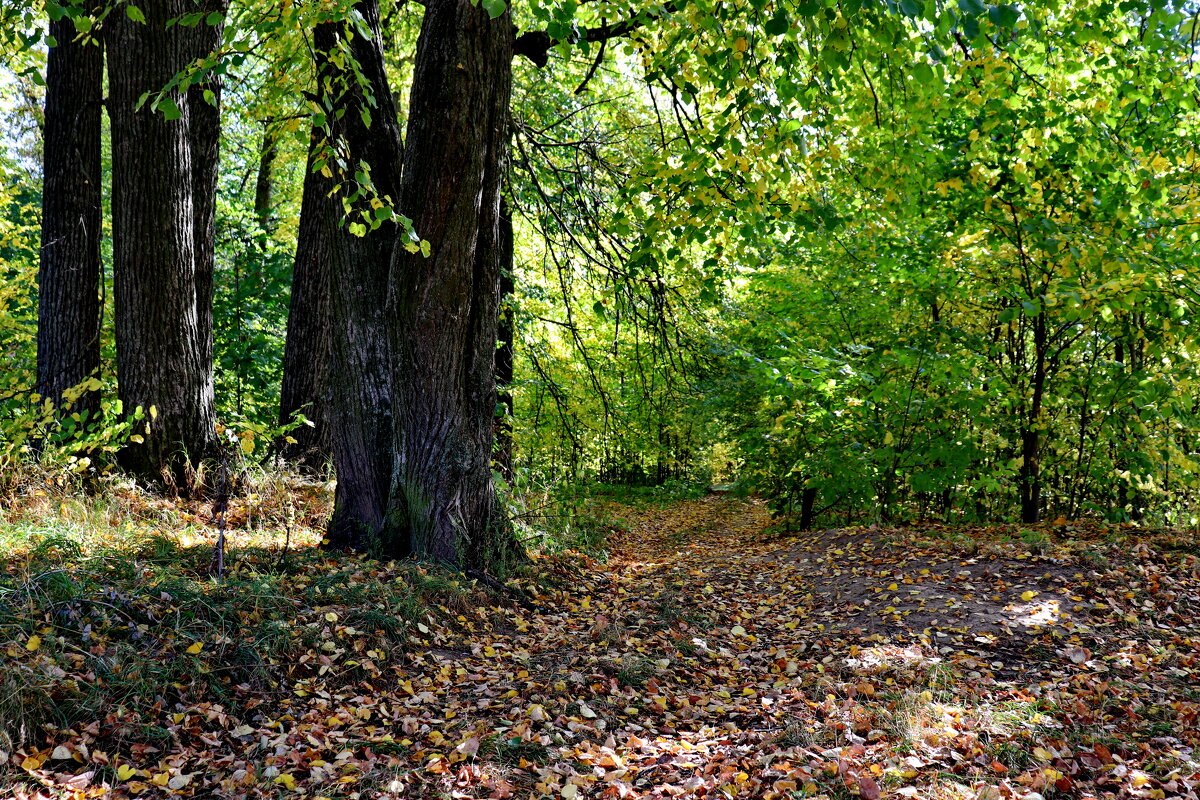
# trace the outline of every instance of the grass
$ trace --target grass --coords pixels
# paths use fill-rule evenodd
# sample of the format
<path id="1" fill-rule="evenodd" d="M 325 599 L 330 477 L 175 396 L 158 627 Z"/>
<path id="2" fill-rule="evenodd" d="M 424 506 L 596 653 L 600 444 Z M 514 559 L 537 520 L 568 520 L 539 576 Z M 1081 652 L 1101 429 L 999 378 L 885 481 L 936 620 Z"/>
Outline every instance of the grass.
<path id="1" fill-rule="evenodd" d="M 389 652 L 404 645 L 409 630 L 432 613 L 450 616 L 477 603 L 477 588 L 441 567 L 414 562 L 390 563 L 328 554 L 314 547 L 321 532 L 293 522 L 304 515 L 287 509 L 290 529 L 246 527 L 231 531 L 224 578 L 212 575 L 212 532 L 197 524 L 207 510 L 196 505 L 164 504 L 133 491 L 95 501 L 35 489 L 0 509 L 0 546 L 5 568 L 0 573 L 0 649 L 6 664 L 0 672 L 0 750 L 7 754 L 43 738 L 43 729 L 103 719 L 113 711 L 139 709 L 142 721 L 107 727 L 105 735 L 126 742 L 154 743 L 166 729 L 158 723 L 168 709 L 203 700 L 222 702 L 232 709 L 255 704 L 305 668 L 303 655 L 344 647 Z M 242 525 L 254 526 L 283 512 L 276 508 L 247 513 L 241 507 Z M 286 535 L 293 549 L 284 557 L 280 547 Z"/>

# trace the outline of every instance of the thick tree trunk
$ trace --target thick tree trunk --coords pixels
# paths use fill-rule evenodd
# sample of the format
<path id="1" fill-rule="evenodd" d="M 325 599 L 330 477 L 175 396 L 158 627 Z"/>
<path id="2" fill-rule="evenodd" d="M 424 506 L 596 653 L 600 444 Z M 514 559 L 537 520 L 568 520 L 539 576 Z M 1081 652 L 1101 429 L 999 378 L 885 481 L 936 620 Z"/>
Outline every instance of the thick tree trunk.
<path id="1" fill-rule="evenodd" d="M 198 227 L 190 129 L 193 114 L 186 96 L 171 95 L 182 115 L 174 120 L 151 108 L 149 102 L 136 109 L 144 92 L 156 93 L 193 59 L 196 48 L 189 29 L 178 26 L 166 27 L 167 21 L 193 8 L 183 0 L 158 0 L 139 4 L 147 22 L 138 24 L 121 13 L 110 14 L 105 24 L 110 90 L 109 103 L 113 148 L 113 267 L 119 394 L 126 412 L 155 409 L 144 443 L 130 445 L 119 454 L 125 467 L 142 478 L 184 481 L 187 462 L 205 458 L 215 450 L 211 349 L 211 320 L 199 320 L 196 231 Z"/>
<path id="2" fill-rule="evenodd" d="M 280 424 L 287 425 L 300 413 L 312 424 L 297 427 L 290 434 L 294 442 L 281 444 L 280 455 L 310 470 L 319 470 L 330 460 L 328 371 L 331 341 L 330 275 L 342 273 L 347 253 L 338 222 L 342 213 L 339 202 L 331 196 L 335 182 L 312 169 L 314 160 L 323 150 L 325 135 L 321 130 L 313 130 L 304 182 L 296 252 L 293 269 L 282 378 Z"/>
<path id="3" fill-rule="evenodd" d="M 379 33 L 378 4 L 369 0 L 354 6 L 374 35 L 367 37 L 353 33 L 350 22 L 337 28 L 321 26 L 313 37 L 318 55 L 341 47 L 349 50 L 365 82 L 365 88 L 354 73 L 337 66 L 345 61 L 326 59 L 319 72 L 329 103 L 325 113 L 333 135 L 330 142 L 347 166 L 345 174 L 337 174 L 336 162 L 329 162 L 340 188 L 336 198 L 339 208 L 344 197 L 355 209 L 346 221 L 339 215 L 333 246 L 344 253 L 329 281 L 330 318 L 332 322 L 328 376 L 332 411 L 328 419 L 331 445 L 338 483 L 328 537 L 331 546 L 374 551 L 396 558 L 408 554 L 406 541 L 381 541 L 392 468 L 392 395 L 385 308 L 390 257 L 397 238 L 397 225 L 389 220 L 360 236 L 348 230 L 348 224 L 365 222 L 359 211 L 373 211 L 368 203 L 371 193 L 394 202 L 399 196 L 402 145 L 397 113 L 388 88 Z M 354 197 L 363 191 L 362 178 L 368 176 L 373 185 L 364 196 Z"/>
<path id="4" fill-rule="evenodd" d="M 191 152 L 195 274 L 197 321 L 202 363 L 211 366 L 203 371 L 207 384 L 202 390 L 210 399 L 214 396 L 213 353 L 213 305 L 215 262 L 215 217 L 221 123 L 220 110 L 222 83 L 219 75 L 210 72 L 203 81 L 190 87 L 186 99 L 189 111 L 189 140 Z M 203 10 L 209 16 L 196 26 L 184 29 L 191 42 L 189 60 L 203 58 L 217 49 L 221 42 L 229 0 L 201 0 L 198 10 Z M 208 22 L 215 12 L 221 20 L 215 25 Z"/>
<path id="5" fill-rule="evenodd" d="M 395 543 L 410 542 L 414 553 L 468 569 L 497 569 L 517 550 L 511 530 L 498 510 L 490 471 L 496 402 L 495 358 L 501 255 L 499 229 L 501 180 L 506 158 L 511 83 L 512 23 L 508 12 L 493 21 L 483 8 L 466 0 L 428 0 L 418 43 L 405 154 L 401 209 L 412 217 L 416 231 L 431 246 L 428 258 L 397 247 L 392 263 L 388 313 L 396 403 L 395 429 L 396 465 L 388 511 L 387 539 Z"/>
<path id="6" fill-rule="evenodd" d="M 99 391 L 85 391 L 72 403 L 64 402 L 63 393 L 97 374 L 100 367 L 100 331 L 102 311 L 100 301 L 101 169 L 100 120 L 103 56 L 100 44 L 75 41 L 76 31 L 68 17 L 50 23 L 50 33 L 58 43 L 48 54 L 44 139 L 44 180 L 41 255 L 39 277 L 36 392 L 66 410 L 96 415 L 100 407 Z"/>

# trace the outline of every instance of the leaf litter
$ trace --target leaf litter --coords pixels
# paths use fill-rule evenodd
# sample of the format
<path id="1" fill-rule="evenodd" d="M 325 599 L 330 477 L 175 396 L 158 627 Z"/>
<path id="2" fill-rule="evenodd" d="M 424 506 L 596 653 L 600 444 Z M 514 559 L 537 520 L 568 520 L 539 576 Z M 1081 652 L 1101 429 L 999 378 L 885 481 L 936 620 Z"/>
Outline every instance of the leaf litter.
<path id="1" fill-rule="evenodd" d="M 576 553 L 540 559 L 522 586 L 538 606 L 533 612 L 481 592 L 446 592 L 399 634 L 354 586 L 382 587 L 414 579 L 411 566 L 315 558 L 289 579 L 291 595 L 241 603 L 246 629 L 270 607 L 286 615 L 291 636 L 258 670 L 236 668 L 237 619 L 217 641 L 156 640 L 152 623 L 143 633 L 140 657 L 107 668 L 141 669 L 175 663 L 172 688 L 151 701 L 115 703 L 89 719 L 59 726 L 51 722 L 5 753 L 12 795 L 26 797 L 847 798 L 1196 797 L 1200 774 L 1200 630 L 1200 562 L 1189 539 L 1064 523 L 1026 528 L 852 528 L 801 535 L 777 534 L 762 505 L 713 496 L 663 507 L 611 509 L 626 519 L 603 562 Z M 112 679 L 96 669 L 114 654 L 114 638 L 93 630 L 90 639 L 46 624 L 29 636 L 0 645 L 7 674 L 40 675 L 57 703 L 71 703 L 85 683 Z M 312 590 L 328 571 L 338 575 L 330 590 Z M 159 620 L 173 607 L 161 592 Z"/>

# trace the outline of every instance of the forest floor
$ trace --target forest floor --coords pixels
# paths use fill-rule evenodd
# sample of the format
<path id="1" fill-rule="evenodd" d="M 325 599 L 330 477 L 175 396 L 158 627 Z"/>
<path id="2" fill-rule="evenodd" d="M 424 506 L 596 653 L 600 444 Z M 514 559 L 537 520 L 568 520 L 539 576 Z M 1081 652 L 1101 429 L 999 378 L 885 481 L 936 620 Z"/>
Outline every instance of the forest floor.
<path id="1" fill-rule="evenodd" d="M 304 543 L 288 556 L 270 548 L 233 550 L 231 576 L 218 582 L 207 575 L 208 528 L 189 530 L 201 542 L 192 547 L 163 531 L 104 562 L 52 538 L 8 559 L 0 584 L 0 746 L 1 792 L 21 797 L 220 797 L 879 798 L 1198 797 L 1200 765 L 1200 560 L 1194 537 L 1063 523 L 1029 527 L 845 529 L 800 535 L 774 532 L 762 505 L 712 496 L 664 505 L 604 505 L 615 525 L 604 561 L 570 553 L 538 560 L 522 585 L 535 609 L 490 596 L 432 568 L 328 557 Z"/>

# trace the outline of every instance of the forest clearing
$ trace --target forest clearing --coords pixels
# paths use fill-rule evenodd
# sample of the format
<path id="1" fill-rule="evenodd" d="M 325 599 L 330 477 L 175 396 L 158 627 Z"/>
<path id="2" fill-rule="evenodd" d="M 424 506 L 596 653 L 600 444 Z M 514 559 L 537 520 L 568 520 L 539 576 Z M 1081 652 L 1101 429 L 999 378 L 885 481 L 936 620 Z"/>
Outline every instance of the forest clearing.
<path id="1" fill-rule="evenodd" d="M 1198 797 L 1200 717 L 1200 4 L 1189 0 L 0 0 L 0 797 L 59 798 L 913 798 L 979 800 Z"/>
<path id="2" fill-rule="evenodd" d="M 500 596 L 444 573 L 390 563 L 330 559 L 301 538 L 292 554 L 235 546 L 225 583 L 208 579 L 214 529 L 189 524 L 187 547 L 159 522 L 121 548 L 73 552 L 50 537 L 21 561 L 20 602 L 38 608 L 19 633 L 5 623 L 8 662 L 1 713 L 9 728 L 22 715 L 46 732 L 14 752 L 6 790 L 18 797 L 659 797 L 870 798 L 1195 797 L 1199 780 L 1200 562 L 1193 541 L 1093 525 L 905 530 L 858 528 L 808 535 L 780 534 L 760 503 L 710 496 L 627 505 L 604 500 L 592 510 L 609 530 L 607 557 L 599 562 L 574 551 L 536 560 L 517 597 Z"/>

